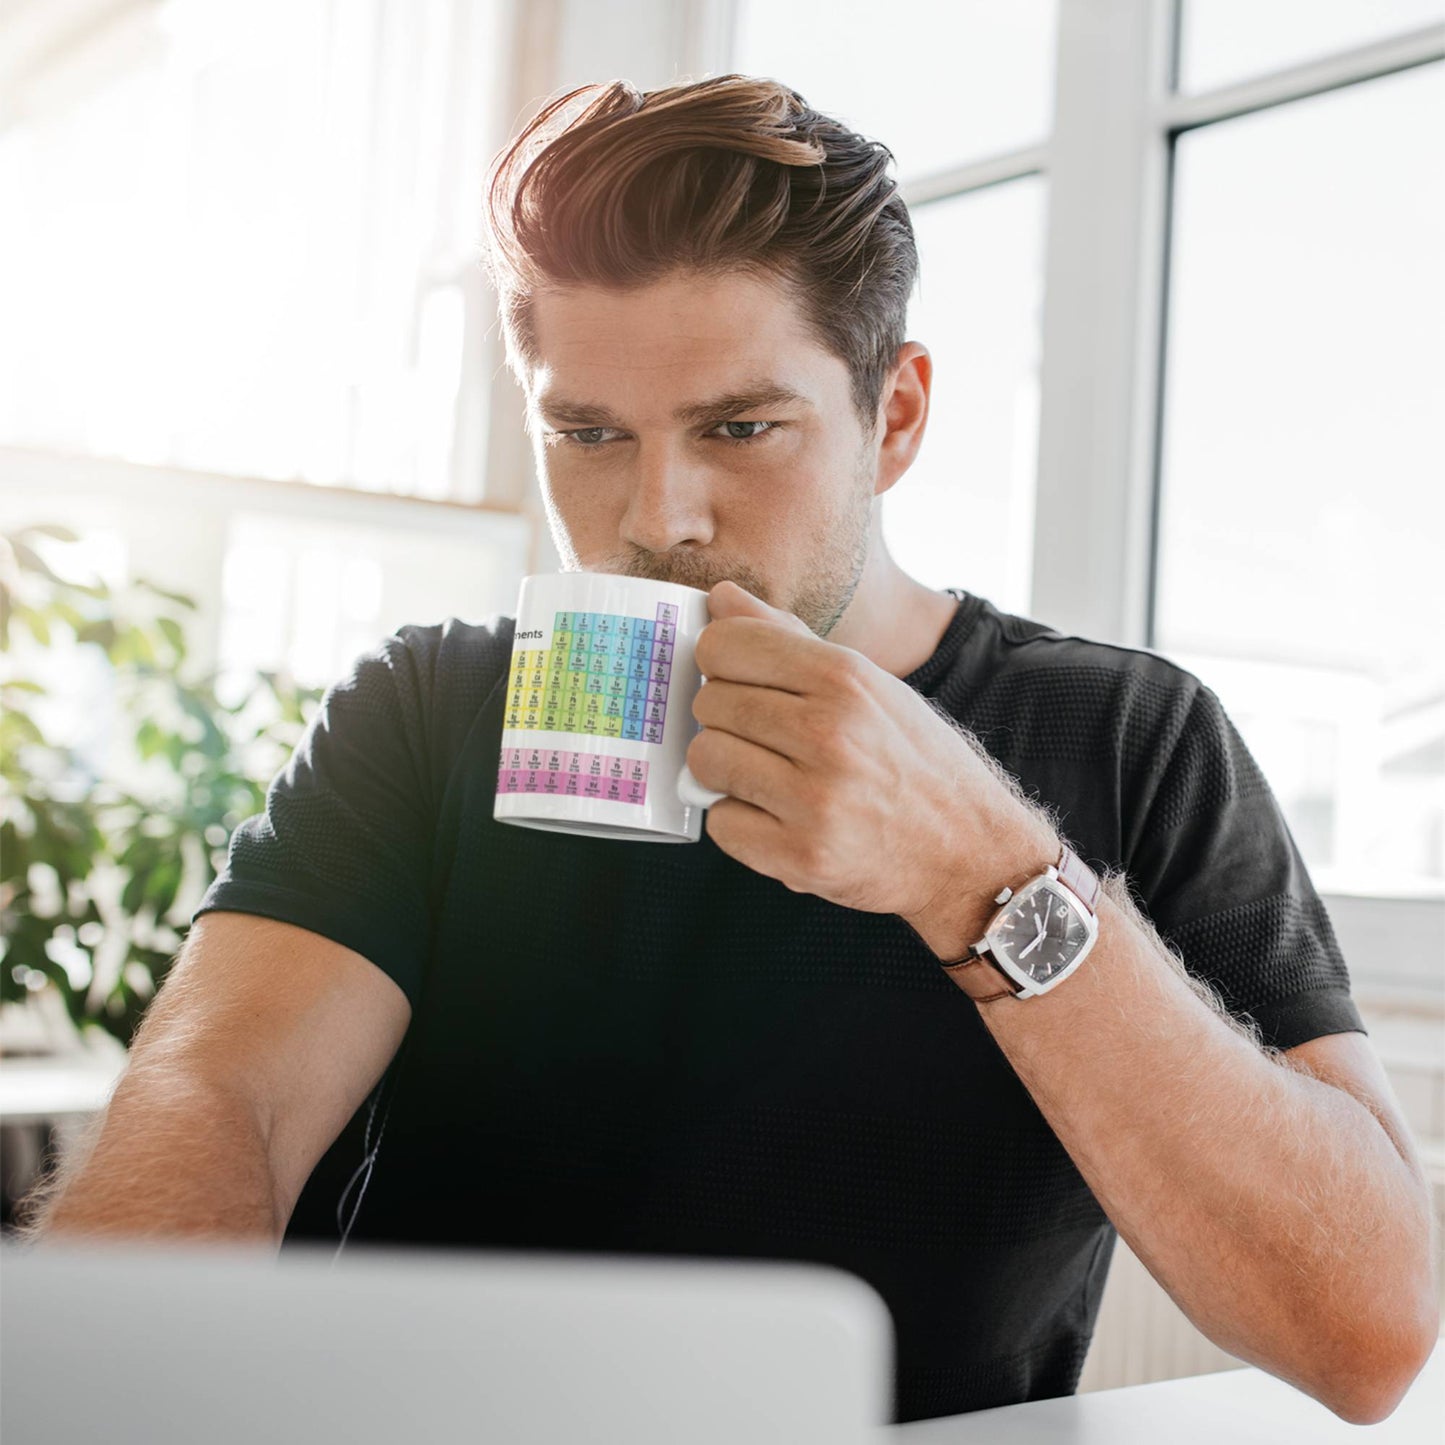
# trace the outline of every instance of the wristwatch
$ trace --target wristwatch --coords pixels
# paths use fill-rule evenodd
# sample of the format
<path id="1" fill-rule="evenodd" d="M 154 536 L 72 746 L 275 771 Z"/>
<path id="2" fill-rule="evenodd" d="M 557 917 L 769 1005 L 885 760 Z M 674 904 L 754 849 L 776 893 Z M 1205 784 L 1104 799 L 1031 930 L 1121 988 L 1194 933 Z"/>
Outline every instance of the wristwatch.
<path id="1" fill-rule="evenodd" d="M 1006 887 L 993 900 L 1003 906 L 992 916 L 984 935 L 960 960 L 942 966 L 952 979 L 979 1004 L 1004 997 L 1027 998 L 1049 992 L 1075 971 L 1094 947 L 1098 931 L 1096 907 L 1101 884 L 1098 876 L 1065 844 L 1058 862 L 1017 890 Z"/>

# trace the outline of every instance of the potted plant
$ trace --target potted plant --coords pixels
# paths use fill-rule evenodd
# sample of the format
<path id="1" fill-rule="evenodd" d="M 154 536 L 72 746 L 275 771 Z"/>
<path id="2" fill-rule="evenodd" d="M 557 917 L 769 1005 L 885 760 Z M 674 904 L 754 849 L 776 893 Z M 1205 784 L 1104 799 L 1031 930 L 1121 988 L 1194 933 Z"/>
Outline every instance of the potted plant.
<path id="1" fill-rule="evenodd" d="M 263 808 L 267 783 L 288 759 L 323 691 L 299 686 L 287 673 L 263 672 L 226 698 L 217 695 L 218 673 L 196 674 L 188 660 L 184 617 L 197 607 L 193 599 L 142 579 L 116 590 L 97 577 L 76 581 L 59 562 L 79 538 L 64 526 L 36 525 L 0 534 L 0 934 L 0 1016 L 35 1015 L 44 1000 L 74 1028 L 76 1038 L 96 1029 L 127 1046 L 140 1017 L 174 960 L 196 904 L 224 861 L 230 833 L 238 822 Z M 84 741 L 63 734 L 79 707 L 104 725 Z"/>

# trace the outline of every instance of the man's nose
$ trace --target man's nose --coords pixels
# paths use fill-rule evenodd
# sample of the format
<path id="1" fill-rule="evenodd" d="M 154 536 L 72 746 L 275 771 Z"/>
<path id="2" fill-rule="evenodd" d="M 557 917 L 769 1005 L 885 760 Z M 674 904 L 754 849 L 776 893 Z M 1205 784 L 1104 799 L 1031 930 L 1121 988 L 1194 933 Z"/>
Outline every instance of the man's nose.
<path id="1" fill-rule="evenodd" d="M 622 540 L 657 554 L 683 544 L 707 545 L 713 539 L 713 523 L 707 480 L 697 468 L 671 449 L 642 450 L 620 531 Z"/>

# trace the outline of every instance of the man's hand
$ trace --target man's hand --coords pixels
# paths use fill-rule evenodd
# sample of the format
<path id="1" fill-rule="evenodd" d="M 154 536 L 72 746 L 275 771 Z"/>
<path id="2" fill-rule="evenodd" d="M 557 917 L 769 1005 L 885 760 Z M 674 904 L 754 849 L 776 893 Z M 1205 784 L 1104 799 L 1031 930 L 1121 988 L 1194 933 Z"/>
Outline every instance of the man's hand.
<path id="1" fill-rule="evenodd" d="M 690 745 L 687 762 L 699 782 L 729 795 L 709 811 L 707 832 L 729 856 L 793 889 L 862 911 L 898 913 L 941 953 L 974 941 L 960 936 L 987 920 L 990 897 L 1022 870 L 1040 871 L 1057 858 L 1059 844 L 1044 820 L 1019 801 L 953 727 L 908 686 L 855 651 L 817 638 L 798 618 L 763 603 L 729 581 L 709 593 L 712 620 L 699 637 L 696 660 L 706 678 L 693 709 L 703 729 Z"/>

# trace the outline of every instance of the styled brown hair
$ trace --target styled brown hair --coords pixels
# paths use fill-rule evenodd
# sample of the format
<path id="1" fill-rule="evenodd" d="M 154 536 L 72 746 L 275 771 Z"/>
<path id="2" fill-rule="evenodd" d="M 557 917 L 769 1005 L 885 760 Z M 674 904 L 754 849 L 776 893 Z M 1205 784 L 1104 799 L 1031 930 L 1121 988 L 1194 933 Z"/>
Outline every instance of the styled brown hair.
<path id="1" fill-rule="evenodd" d="M 643 92 L 623 81 L 581 87 L 550 102 L 494 161 L 486 188 L 488 270 L 497 290 L 512 364 L 535 357 L 529 298 L 539 288 L 587 285 L 630 289 L 680 269 L 710 274 L 748 268 L 778 277 L 791 287 L 819 341 L 850 367 L 853 400 L 866 426 L 872 427 L 886 377 L 904 340 L 907 302 L 917 273 L 917 254 L 908 212 L 888 171 L 891 152 L 810 108 L 798 93 L 773 80 L 730 75 Z"/>

